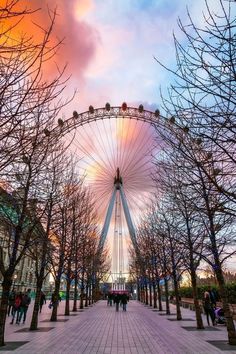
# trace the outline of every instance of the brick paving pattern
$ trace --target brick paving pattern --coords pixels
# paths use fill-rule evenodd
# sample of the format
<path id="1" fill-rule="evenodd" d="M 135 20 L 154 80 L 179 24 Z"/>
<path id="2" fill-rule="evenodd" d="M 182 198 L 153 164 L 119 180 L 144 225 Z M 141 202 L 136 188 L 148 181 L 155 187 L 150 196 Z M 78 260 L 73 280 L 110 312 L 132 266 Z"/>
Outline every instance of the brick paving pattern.
<path id="1" fill-rule="evenodd" d="M 30 341 L 14 351 L 1 350 L 0 353 L 5 354 L 9 353 L 34 354 L 68 353 L 75 354 L 146 354 L 199 354 L 236 353 L 235 350 L 222 351 L 206 341 L 223 340 L 228 340 L 225 326 L 218 326 L 216 331 L 207 330 L 207 326 L 205 331 L 188 331 L 181 327 L 193 327 L 194 312 L 187 309 L 182 309 L 183 317 L 187 319 L 183 321 L 173 321 L 173 316 L 160 315 L 159 311 L 154 311 L 150 308 L 135 301 L 130 301 L 128 304 L 127 312 L 123 312 L 121 308 L 119 312 L 116 312 L 114 307 L 107 306 L 105 301 L 99 301 L 97 304 L 83 311 L 77 312 L 77 316 L 70 316 L 68 322 L 45 322 L 50 316 L 50 311 L 45 304 L 43 311 L 40 315 L 39 327 L 55 327 L 49 331 L 39 332 L 18 331 L 21 329 L 29 327 L 31 316 L 32 304 L 25 325 L 10 325 L 8 320 L 6 331 L 6 342 L 19 341 Z M 59 319 L 63 319 L 64 303 L 62 302 L 59 307 Z M 172 313 L 175 308 L 171 305 Z"/>

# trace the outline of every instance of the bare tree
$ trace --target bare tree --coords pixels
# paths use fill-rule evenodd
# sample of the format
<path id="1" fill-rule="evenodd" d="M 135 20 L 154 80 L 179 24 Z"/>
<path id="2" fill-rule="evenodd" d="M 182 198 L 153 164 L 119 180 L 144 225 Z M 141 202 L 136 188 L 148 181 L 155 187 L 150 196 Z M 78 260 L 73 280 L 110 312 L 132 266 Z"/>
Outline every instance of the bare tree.
<path id="1" fill-rule="evenodd" d="M 208 236 L 208 246 L 211 256 L 207 258 L 214 268 L 220 290 L 223 305 L 227 321 L 229 344 L 236 344 L 236 334 L 232 316 L 229 310 L 228 301 L 222 269 L 222 262 L 234 253 L 228 250 L 233 238 L 230 234 L 234 229 L 232 216 L 235 215 L 235 108 L 235 81 L 236 49 L 235 24 L 236 20 L 231 2 L 218 1 L 219 5 L 217 12 L 212 11 L 206 0 L 206 9 L 204 17 L 205 23 L 202 27 L 196 26 L 188 12 L 188 23 L 186 27 L 179 19 L 179 26 L 185 37 L 184 46 L 174 37 L 174 43 L 176 51 L 176 60 L 177 70 L 166 69 L 172 72 L 175 76 L 175 82 L 170 88 L 168 97 L 163 100 L 164 107 L 170 119 L 166 126 L 166 132 L 169 128 L 169 144 L 174 147 L 170 140 L 170 136 L 174 137 L 175 147 L 181 157 L 178 168 L 191 178 L 190 183 L 193 197 L 192 202 L 193 207 L 199 214 L 202 224 L 205 224 L 205 232 Z"/>
<path id="2" fill-rule="evenodd" d="M 55 211 L 60 199 L 60 193 L 61 173 L 64 167 L 63 147 L 60 148 L 58 143 L 57 151 L 51 154 L 47 159 L 47 168 L 45 172 L 43 187 L 40 194 L 40 200 L 38 200 L 38 215 L 40 215 L 40 219 L 43 229 L 42 235 L 35 245 L 34 242 L 32 249 L 32 256 L 35 261 L 36 291 L 33 313 L 31 323 L 30 330 L 36 330 L 38 326 L 38 316 L 40 303 L 40 299 L 43 282 L 46 277 L 51 270 L 51 258 L 54 250 L 54 246 L 51 241 L 51 235 L 52 221 L 56 211 Z"/>
<path id="3" fill-rule="evenodd" d="M 14 211 L 17 217 L 12 219 L 1 204 L 2 210 L 11 227 L 11 233 L 7 242 L 0 247 L 0 270 L 3 277 L 2 288 L 3 288 L 0 309 L 0 345 L 4 345 L 4 333 L 8 296 L 15 268 L 27 251 L 42 235 L 37 231 L 40 220 L 35 215 L 32 209 L 32 201 L 38 199 L 40 194 L 40 184 L 42 187 L 47 161 L 47 156 L 52 152 L 56 136 L 49 135 L 49 129 L 53 126 L 56 117 L 65 103 L 60 99 L 60 95 L 66 84 L 62 80 L 63 70 L 50 81 L 45 79 L 43 72 L 45 63 L 52 58 L 59 44 L 52 47 L 49 43 L 55 21 L 55 12 L 51 14 L 49 27 L 43 31 L 40 43 L 34 43 L 33 39 L 25 35 L 15 42 L 10 36 L 12 28 L 7 25 L 6 30 L 0 34 L 1 40 L 0 57 L 1 81 L 1 98 L 0 108 L 1 112 L 0 157 L 0 176 L 11 188 L 11 196 L 7 203 Z M 26 8 L 20 14 L 13 9 L 19 1 L 7 1 L 5 8 L 1 8 L 0 17 L 3 25 L 10 17 L 19 15 L 22 19 L 28 12 Z M 8 264 L 3 262 L 3 249 L 7 250 L 9 260 Z M 17 26 L 17 20 L 13 26 Z M 9 9 L 9 17 L 7 14 Z"/>

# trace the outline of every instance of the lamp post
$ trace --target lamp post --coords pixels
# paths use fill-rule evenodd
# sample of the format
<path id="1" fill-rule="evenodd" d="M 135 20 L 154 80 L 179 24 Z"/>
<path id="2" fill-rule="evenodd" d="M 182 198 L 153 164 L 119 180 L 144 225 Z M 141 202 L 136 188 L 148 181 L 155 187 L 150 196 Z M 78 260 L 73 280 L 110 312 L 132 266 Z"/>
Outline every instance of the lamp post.
<path id="1" fill-rule="evenodd" d="M 17 274 L 14 274 L 13 279 L 13 289 L 14 289 L 17 277 Z"/>

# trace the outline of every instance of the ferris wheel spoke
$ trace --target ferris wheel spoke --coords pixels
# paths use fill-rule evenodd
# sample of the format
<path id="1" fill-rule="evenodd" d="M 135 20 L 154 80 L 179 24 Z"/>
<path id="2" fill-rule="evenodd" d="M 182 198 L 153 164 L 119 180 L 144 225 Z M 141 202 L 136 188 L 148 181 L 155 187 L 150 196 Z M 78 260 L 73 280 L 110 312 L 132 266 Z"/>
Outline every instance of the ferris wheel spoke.
<path id="1" fill-rule="evenodd" d="M 99 137 L 98 141 L 100 146 L 101 146 L 102 150 L 103 153 L 108 162 L 109 167 L 110 165 L 110 170 L 113 171 L 114 169 L 114 167 L 111 162 L 111 157 L 109 153 L 109 146 L 105 146 L 105 142 L 109 141 L 109 138 L 108 133 L 106 129 L 103 129 L 105 133 L 105 140 L 104 137 L 101 133 L 99 125 L 97 121 L 96 120 L 96 125 L 97 131 L 99 135 Z"/>
<path id="2" fill-rule="evenodd" d="M 148 152 L 149 152 L 152 150 L 149 145 L 149 141 L 150 137 L 145 137 L 145 136 L 144 132 L 141 140 L 135 149 L 132 155 L 131 156 L 129 166 L 128 163 L 125 169 L 124 168 L 124 173 L 127 172 L 128 168 L 130 169 L 128 170 L 132 170 L 133 166 L 135 166 L 140 160 L 140 156 L 142 156 L 142 158 L 146 157 Z"/>
<path id="3" fill-rule="evenodd" d="M 141 137 L 143 133 L 142 128 L 142 122 L 138 122 L 137 120 L 135 127 L 136 128 L 132 130 L 132 134 L 131 138 L 132 144 L 128 152 L 128 148 L 127 151 L 127 155 L 126 162 L 123 169 L 123 173 L 125 174 L 129 168 L 130 164 L 140 158 L 140 156 L 138 157 L 136 153 L 137 149 L 140 144 L 140 137 Z"/>
<path id="4" fill-rule="evenodd" d="M 109 131 L 109 135 L 110 139 L 109 137 L 108 141 L 111 148 L 111 152 L 113 163 L 114 169 L 116 169 L 117 168 L 116 163 L 115 154 L 114 135 L 114 123 L 112 128 L 112 121 L 113 120 L 109 119 L 109 123 L 107 131 L 108 129 Z M 103 126 L 105 126 L 105 122 L 103 120 Z"/>
<path id="5" fill-rule="evenodd" d="M 95 156 L 91 154 L 88 149 L 79 142 L 77 138 L 74 138 L 75 142 L 78 149 L 83 152 L 88 160 L 83 159 L 83 163 L 88 164 L 86 165 L 91 166 L 91 163 L 95 163 L 95 166 L 99 166 L 101 169 L 102 170 L 107 170 L 105 161 L 100 160 L 100 161 L 94 157 Z"/>
<path id="6" fill-rule="evenodd" d="M 125 175 L 126 177 L 126 181 L 128 181 L 131 179 L 136 176 L 142 177 L 144 175 L 150 179 L 151 173 L 153 170 L 153 165 L 150 164 L 150 161 L 146 160 L 141 160 L 137 162 L 137 164 Z M 150 173 L 150 177 L 149 175 Z"/>
<path id="7" fill-rule="evenodd" d="M 129 236 L 129 229 L 132 234 L 132 228 L 128 227 L 126 220 L 127 214 L 125 216 L 123 203 L 127 205 L 135 227 L 140 222 L 143 211 L 150 204 L 155 188 L 152 177 L 155 170 L 155 166 L 152 162 L 157 154 L 161 151 L 157 141 L 154 127 L 150 124 L 154 123 L 154 113 L 148 112 L 143 114 L 134 109 L 112 108 L 106 111 L 104 116 L 102 116 L 102 110 L 96 110 L 84 113 L 80 124 L 78 119 L 74 120 L 74 127 L 78 121 L 76 132 L 70 137 L 73 141 L 70 145 L 70 149 L 77 155 L 78 165 L 78 173 L 88 187 L 93 196 L 97 211 L 100 229 L 103 230 L 103 225 L 112 195 L 116 193 L 115 203 L 108 232 L 108 239 L 106 244 L 111 250 L 112 266 L 112 270 L 118 278 L 121 270 L 122 274 L 128 267 L 128 249 L 132 242 Z M 125 200 L 121 198 L 121 190 L 119 190 L 119 183 L 125 196 Z M 134 117 L 130 116 L 131 112 L 135 113 Z"/>
<path id="8" fill-rule="evenodd" d="M 122 172 L 124 169 L 125 164 L 127 160 L 127 157 L 129 153 L 130 149 L 130 140 L 132 136 L 133 132 L 132 131 L 132 124 L 128 121 L 121 117 L 122 121 L 121 138 L 121 145 L 120 154 L 119 167 Z M 135 123 L 136 125 L 136 120 Z M 125 134 L 124 132 L 125 130 Z M 125 135 L 125 139 L 124 137 Z"/>

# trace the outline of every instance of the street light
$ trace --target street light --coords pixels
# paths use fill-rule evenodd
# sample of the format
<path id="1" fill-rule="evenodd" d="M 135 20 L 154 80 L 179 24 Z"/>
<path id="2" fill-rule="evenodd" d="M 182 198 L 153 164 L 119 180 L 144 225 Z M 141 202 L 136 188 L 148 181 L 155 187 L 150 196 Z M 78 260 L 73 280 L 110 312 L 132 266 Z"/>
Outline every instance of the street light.
<path id="1" fill-rule="evenodd" d="M 17 278 L 17 274 L 14 274 L 13 279 L 13 289 L 15 287 L 15 283 Z"/>

